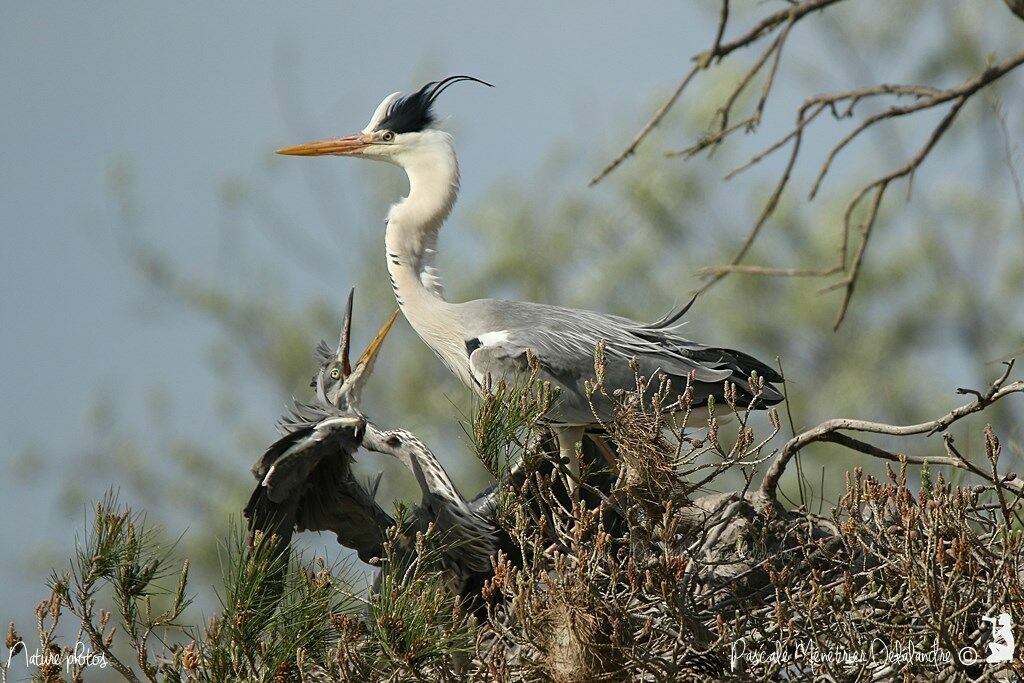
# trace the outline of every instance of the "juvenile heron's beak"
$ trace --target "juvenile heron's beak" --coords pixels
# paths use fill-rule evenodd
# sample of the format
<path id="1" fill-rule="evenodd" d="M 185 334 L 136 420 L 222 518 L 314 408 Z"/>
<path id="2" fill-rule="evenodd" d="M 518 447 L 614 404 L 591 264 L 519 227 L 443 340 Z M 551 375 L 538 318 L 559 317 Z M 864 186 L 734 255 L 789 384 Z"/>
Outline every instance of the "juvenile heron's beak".
<path id="1" fill-rule="evenodd" d="M 346 379 L 351 375 L 352 369 L 349 358 L 351 335 L 352 312 L 354 293 L 354 286 L 350 291 L 347 301 L 341 336 L 338 347 L 338 359 L 342 364 L 342 370 L 343 374 Z"/>
<path id="2" fill-rule="evenodd" d="M 371 342 L 361 356 L 346 379 L 343 390 L 349 397 L 350 405 L 358 406 L 361 390 L 372 371 L 376 357 L 388 332 L 391 328 L 400 313 L 400 309 L 397 309 Z"/>
<path id="3" fill-rule="evenodd" d="M 372 143 L 366 136 L 360 134 L 337 138 L 313 141 L 277 150 L 276 154 L 299 156 L 340 155 L 357 155 Z"/>
<path id="4" fill-rule="evenodd" d="M 389 319 L 370 343 L 357 362 L 357 367 L 364 367 L 367 373 L 370 371 L 377 355 L 385 338 L 402 309 L 396 309 Z"/>

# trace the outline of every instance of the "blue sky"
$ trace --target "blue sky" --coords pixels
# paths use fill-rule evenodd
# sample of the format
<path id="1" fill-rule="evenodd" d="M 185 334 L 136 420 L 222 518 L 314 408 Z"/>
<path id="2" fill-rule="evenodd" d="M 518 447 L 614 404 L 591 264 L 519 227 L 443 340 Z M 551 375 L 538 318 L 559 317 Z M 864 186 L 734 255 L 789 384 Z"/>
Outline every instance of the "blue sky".
<path id="1" fill-rule="evenodd" d="M 41 593 L 40 574 L 25 572 L 25 561 L 42 548 L 70 547 L 76 529 L 52 500 L 92 431 L 91 412 L 98 395 L 112 402 L 124 420 L 141 418 L 151 385 L 167 386 L 175 409 L 166 415 L 166 431 L 218 435 L 208 408 L 215 385 L 209 376 L 208 354 L 214 331 L 209 322 L 156 298 L 130 266 L 118 240 L 129 240 L 111 193 L 111 175 L 128 166 L 134 182 L 139 228 L 187 271 L 201 274 L 224 258 L 222 186 L 225 179 L 279 174 L 274 190 L 303 196 L 289 205 L 317 206 L 298 173 L 288 172 L 271 150 L 304 139 L 360 129 L 379 100 L 390 92 L 418 87 L 421 79 L 466 72 L 496 83 L 495 90 L 464 88 L 448 91 L 445 111 L 458 117 L 464 201 L 471 202 L 499 179 L 530 178 L 556 141 L 632 133 L 614 124 L 641 122 L 655 96 L 671 87 L 707 27 L 708 15 L 682 3 L 628 10 L 620 3 L 561 3 L 530 8 L 458 2 L 422 9 L 422 4 L 309 2 L 298 6 L 267 2 L 176 3 L 171 4 L 124 2 L 94 3 L 4 2 L 0 34 L 0 92 L 4 92 L 0 130 L 0 402 L 0 441 L 7 464 L 28 447 L 48 455 L 28 482 L 12 475 L 0 479 L 0 576 L 2 617 L 26 621 Z M 329 168 L 329 204 L 344 214 L 358 203 L 355 164 L 339 163 Z"/>

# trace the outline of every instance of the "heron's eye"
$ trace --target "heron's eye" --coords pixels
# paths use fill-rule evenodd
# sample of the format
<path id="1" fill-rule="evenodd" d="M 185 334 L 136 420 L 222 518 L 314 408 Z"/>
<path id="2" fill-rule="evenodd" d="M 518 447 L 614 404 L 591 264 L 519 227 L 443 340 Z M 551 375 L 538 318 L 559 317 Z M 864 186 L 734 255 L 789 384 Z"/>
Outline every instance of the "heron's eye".
<path id="1" fill-rule="evenodd" d="M 331 371 L 330 375 L 332 379 L 336 380 L 340 379 L 341 375 L 341 372 L 339 368 L 333 368 Z"/>
<path id="2" fill-rule="evenodd" d="M 391 131 L 384 131 L 381 135 L 381 139 L 385 142 L 390 142 L 394 141 L 395 137 L 395 133 Z"/>

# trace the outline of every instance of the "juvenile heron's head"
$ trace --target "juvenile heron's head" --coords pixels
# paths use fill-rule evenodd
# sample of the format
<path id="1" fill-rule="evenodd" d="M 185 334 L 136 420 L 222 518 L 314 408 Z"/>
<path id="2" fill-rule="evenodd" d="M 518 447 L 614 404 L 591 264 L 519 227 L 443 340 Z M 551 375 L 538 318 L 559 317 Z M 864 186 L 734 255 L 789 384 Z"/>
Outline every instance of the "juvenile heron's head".
<path id="1" fill-rule="evenodd" d="M 343 326 L 337 347 L 332 351 L 326 342 L 321 341 L 316 350 L 319 368 L 311 383 L 316 390 L 320 400 L 343 410 L 347 409 L 358 412 L 361 398 L 361 392 L 372 371 L 378 353 L 387 334 L 397 318 L 399 311 L 396 310 L 367 347 L 353 367 L 349 362 L 352 309 L 354 290 L 351 290 L 348 298 Z"/>
<path id="2" fill-rule="evenodd" d="M 352 156 L 386 161 L 405 166 L 405 160 L 426 148 L 451 144 L 451 135 L 432 127 L 436 120 L 433 106 L 440 93 L 457 82 L 470 81 L 493 87 L 488 83 L 470 76 L 461 75 L 430 82 L 414 93 L 404 96 L 398 92 L 390 94 L 379 104 L 365 128 L 359 133 L 342 137 L 314 141 L 277 150 L 278 154 L 297 156 L 318 156 L 323 155 Z"/>

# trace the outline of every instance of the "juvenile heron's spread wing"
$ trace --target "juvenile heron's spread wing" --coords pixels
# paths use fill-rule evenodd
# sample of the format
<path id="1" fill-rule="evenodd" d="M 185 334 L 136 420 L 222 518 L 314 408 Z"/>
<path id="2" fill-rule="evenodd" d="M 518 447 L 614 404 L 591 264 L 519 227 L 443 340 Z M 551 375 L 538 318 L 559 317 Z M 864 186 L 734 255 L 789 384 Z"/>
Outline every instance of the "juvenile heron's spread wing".
<path id="1" fill-rule="evenodd" d="M 359 444 L 358 439 L 364 423 L 361 417 L 347 415 L 330 415 L 310 425 L 291 430 L 269 447 L 253 468 L 253 474 L 261 483 L 271 501 L 278 503 L 301 491 L 308 478 L 325 457 L 330 456 L 341 474 L 350 472 L 354 453 Z"/>
<path id="2" fill-rule="evenodd" d="M 455 306 L 467 324 L 466 352 L 472 377 L 481 385 L 486 375 L 498 379 L 528 371 L 527 352 L 535 356 L 540 366 L 541 378 L 551 382 L 560 389 L 560 398 L 547 417 L 553 422 L 574 425 L 594 423 L 594 417 L 584 384 L 595 377 L 594 352 L 599 341 L 605 346 L 604 387 L 610 393 L 618 389 L 629 391 L 637 387 L 630 360 L 635 358 L 640 374 L 650 379 L 662 376 L 671 381 L 674 391 L 682 394 L 691 375 L 692 407 L 706 406 L 709 396 L 721 397 L 725 380 L 735 384 L 741 400 L 750 401 L 756 391 L 748 385 L 752 370 L 766 380 L 757 408 L 779 403 L 783 397 L 770 383 L 783 380 L 776 371 L 745 353 L 730 349 L 707 346 L 686 339 L 677 333 L 679 313 L 645 324 L 618 316 L 532 303 L 492 300 L 478 300 Z M 611 406 L 598 395 L 595 407 L 600 412 L 610 411 Z"/>
<path id="3" fill-rule="evenodd" d="M 252 529 L 277 535 L 276 549 L 283 550 L 288 544 L 294 531 L 332 531 L 342 545 L 356 550 L 363 561 L 382 555 L 385 532 L 395 522 L 374 500 L 373 493 L 356 480 L 352 471 L 353 457 L 360 444 L 364 421 L 359 417 L 335 414 L 309 425 L 286 424 L 285 429 L 293 428 L 269 448 L 253 468 L 253 474 L 259 481 L 245 510 Z"/>
<path id="4" fill-rule="evenodd" d="M 348 360 L 353 294 L 349 293 L 342 333 L 334 352 L 322 341 L 315 351 L 319 369 L 312 383 L 316 390 L 314 403 L 295 402 L 278 424 L 282 437 L 268 448 L 252 470 L 259 483 L 245 509 L 252 535 L 257 531 L 276 536 L 273 549 L 275 556 L 287 549 L 294 531 L 333 531 L 342 545 L 356 550 L 363 561 L 382 556 L 386 532 L 395 521 L 374 502 L 375 484 L 368 489 L 353 478 L 352 466 L 355 453 L 361 445 L 366 423 L 358 407 L 361 389 L 371 372 L 377 352 L 395 319 L 394 315 L 381 329 L 353 367 Z"/>

